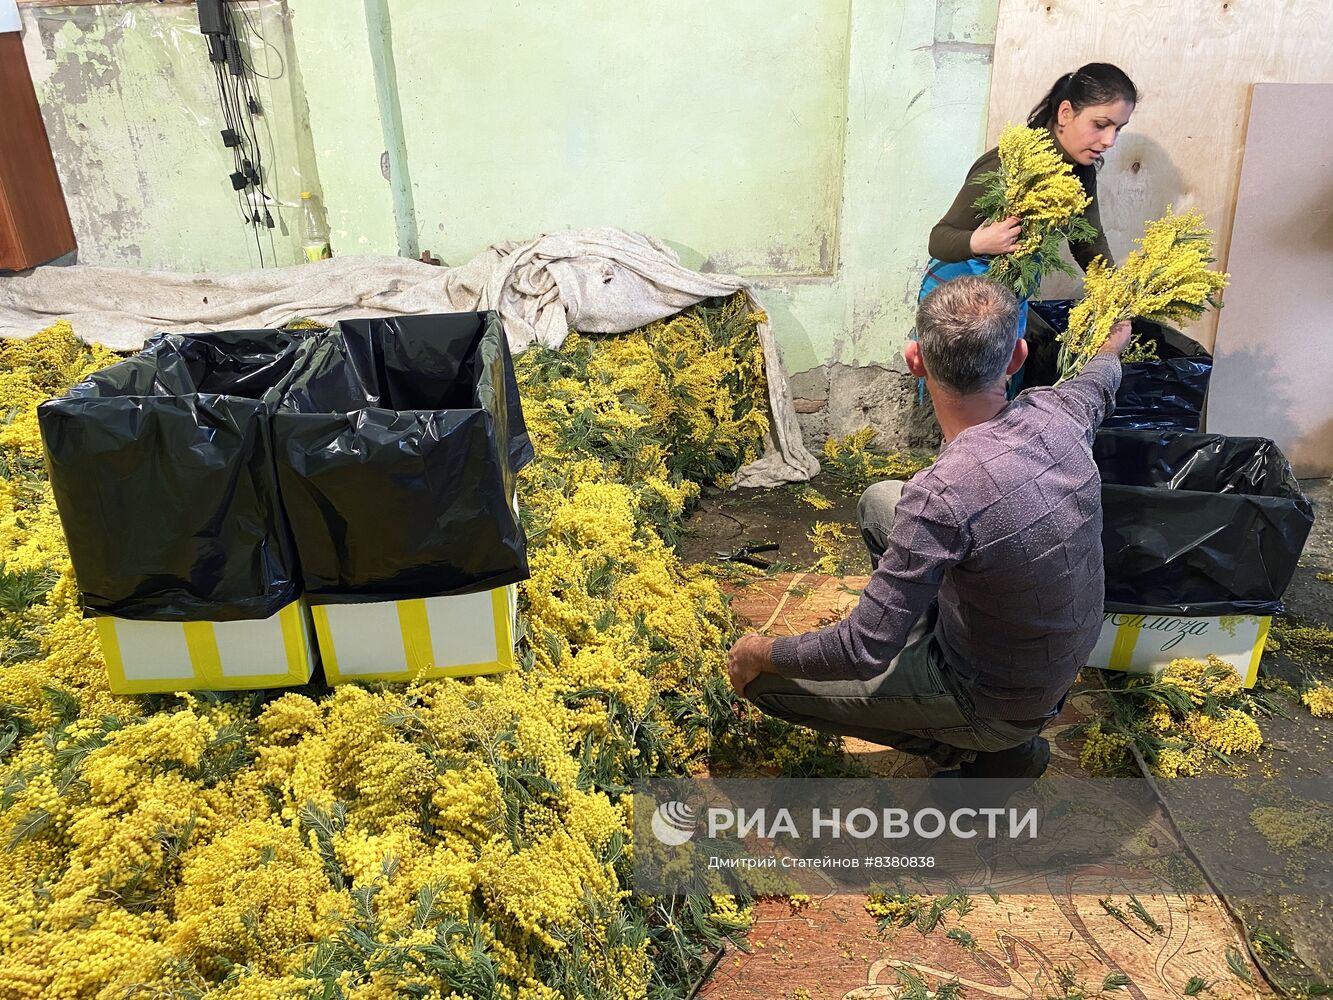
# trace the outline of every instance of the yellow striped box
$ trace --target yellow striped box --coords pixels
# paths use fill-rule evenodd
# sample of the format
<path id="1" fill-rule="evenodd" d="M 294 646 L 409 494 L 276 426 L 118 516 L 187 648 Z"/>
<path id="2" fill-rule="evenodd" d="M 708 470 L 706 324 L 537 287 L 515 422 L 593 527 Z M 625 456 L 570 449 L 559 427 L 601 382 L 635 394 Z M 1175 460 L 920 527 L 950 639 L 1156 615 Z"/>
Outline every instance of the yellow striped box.
<path id="1" fill-rule="evenodd" d="M 191 690 L 240 690 L 302 685 L 309 681 L 313 668 L 313 639 L 309 613 L 303 601 L 296 601 L 266 620 L 218 622 L 172 622 L 138 621 L 109 617 L 95 619 L 112 692 L 119 694 L 164 693 Z"/>
<path id="2" fill-rule="evenodd" d="M 334 684 L 350 681 L 405 681 L 423 678 L 458 677 L 503 672 L 515 667 L 514 648 L 517 586 L 511 585 L 473 594 L 361 604 L 333 604 L 312 606 L 317 643 L 327 683 Z"/>
<path id="3" fill-rule="evenodd" d="M 1089 667 L 1141 673 L 1156 673 L 1178 658 L 1202 659 L 1214 654 L 1231 665 L 1242 679 L 1246 688 L 1253 687 L 1272 616 L 1236 615 L 1216 617 L 1181 617 L 1168 615 L 1116 613 L 1107 612 L 1097 645 L 1089 658 Z"/>

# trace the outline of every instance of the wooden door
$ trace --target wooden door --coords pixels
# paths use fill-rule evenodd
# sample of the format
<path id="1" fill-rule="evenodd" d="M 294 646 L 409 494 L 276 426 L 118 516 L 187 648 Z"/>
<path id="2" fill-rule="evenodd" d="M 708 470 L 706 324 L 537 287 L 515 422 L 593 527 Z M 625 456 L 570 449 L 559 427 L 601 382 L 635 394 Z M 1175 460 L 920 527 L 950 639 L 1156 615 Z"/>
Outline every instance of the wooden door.
<path id="1" fill-rule="evenodd" d="M 16 32 L 0 32 L 0 270 L 19 270 L 46 263 L 75 249 L 76 244 L 61 186 L 25 58 L 20 34 Z"/>

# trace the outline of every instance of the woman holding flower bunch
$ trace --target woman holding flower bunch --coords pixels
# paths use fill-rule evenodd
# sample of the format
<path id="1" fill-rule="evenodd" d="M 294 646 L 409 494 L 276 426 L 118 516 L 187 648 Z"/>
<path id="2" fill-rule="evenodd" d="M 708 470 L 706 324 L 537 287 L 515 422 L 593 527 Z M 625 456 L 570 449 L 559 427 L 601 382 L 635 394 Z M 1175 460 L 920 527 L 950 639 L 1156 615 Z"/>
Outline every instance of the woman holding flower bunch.
<path id="1" fill-rule="evenodd" d="M 932 230 L 929 242 L 931 259 L 919 293 L 922 300 L 936 285 L 963 275 L 989 273 L 1013 289 L 1023 306 L 1020 310 L 1019 337 L 1026 332 L 1027 300 L 1038 288 L 1042 270 L 1066 269 L 1051 250 L 1066 241 L 1076 261 L 1085 269 L 1099 254 L 1109 264 L 1114 263 L 1101 225 L 1096 187 L 1096 174 L 1104 153 L 1114 146 L 1120 132 L 1130 120 L 1139 96 L 1135 85 L 1123 71 L 1108 63 L 1091 63 L 1061 77 L 1028 116 L 1028 130 L 1008 129 L 998 145 L 975 162 L 948 212 Z M 1052 161 L 1046 170 L 1066 164 L 1083 189 L 1066 194 L 1087 207 L 1070 204 L 1077 218 L 1066 224 L 1035 221 L 1038 209 L 1011 214 L 1013 203 L 1043 205 L 1043 194 L 1030 186 L 1020 194 L 1021 178 L 1006 178 L 1002 168 L 1015 173 L 1013 163 L 1001 163 L 1006 141 L 1012 144 L 1011 158 L 1043 173 L 1042 156 Z M 1004 273 L 997 273 L 991 259 L 1001 258 Z M 1047 134 L 1055 151 L 1046 146 Z"/>

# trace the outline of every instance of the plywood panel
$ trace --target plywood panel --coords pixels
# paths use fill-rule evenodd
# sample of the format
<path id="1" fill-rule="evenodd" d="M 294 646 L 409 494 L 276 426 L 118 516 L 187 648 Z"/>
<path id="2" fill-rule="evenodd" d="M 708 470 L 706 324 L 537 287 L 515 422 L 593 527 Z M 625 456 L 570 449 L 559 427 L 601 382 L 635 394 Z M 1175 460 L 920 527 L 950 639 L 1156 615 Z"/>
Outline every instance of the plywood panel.
<path id="1" fill-rule="evenodd" d="M 1259 84 L 1254 88 L 1229 257 L 1233 277 L 1218 329 L 1215 367 L 1208 404 L 1208 429 L 1231 435 L 1257 434 L 1277 440 L 1300 476 L 1333 476 L 1333 342 L 1333 84 L 1306 85 Z"/>
<path id="2" fill-rule="evenodd" d="M 1240 169 L 1250 84 L 1257 82 L 1333 83 L 1333 4 L 1328 0 L 1191 0 L 1173 3 L 1146 0 L 1001 0 L 988 124 L 990 144 L 1008 121 L 1020 121 L 1059 76 L 1089 61 L 1111 61 L 1125 70 L 1141 89 L 1141 104 L 1099 176 L 1101 211 L 1114 254 L 1122 258 L 1147 219 L 1160 215 L 1168 204 L 1199 208 L 1218 232 L 1219 255 L 1225 265 Z M 1213 343 L 1217 317 L 1209 315 L 1190 333 L 1209 346 Z"/>

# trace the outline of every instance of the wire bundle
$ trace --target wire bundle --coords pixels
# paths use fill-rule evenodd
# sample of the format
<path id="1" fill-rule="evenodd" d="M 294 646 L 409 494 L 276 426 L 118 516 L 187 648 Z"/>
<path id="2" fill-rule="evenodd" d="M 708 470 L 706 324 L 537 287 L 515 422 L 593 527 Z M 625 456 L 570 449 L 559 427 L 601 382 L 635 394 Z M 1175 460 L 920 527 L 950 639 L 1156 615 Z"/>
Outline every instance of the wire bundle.
<path id="1" fill-rule="evenodd" d="M 255 27 L 243 5 L 223 0 L 199 0 L 198 9 L 201 32 L 208 41 L 210 58 L 225 126 L 221 133 L 224 145 L 232 150 L 234 171 L 228 177 L 236 195 L 242 223 L 252 228 L 261 267 L 266 266 L 261 228 L 268 230 L 269 259 L 275 263 L 277 255 L 271 232 L 277 226 L 270 208 L 278 203 L 266 190 L 262 148 L 255 119 L 264 113 L 251 82 L 260 75 L 249 60 L 251 34 L 265 46 L 278 52 Z"/>

